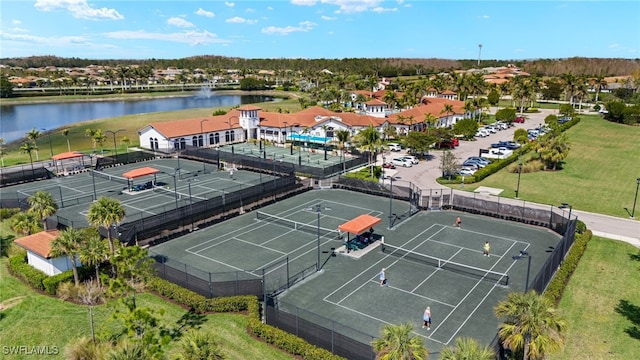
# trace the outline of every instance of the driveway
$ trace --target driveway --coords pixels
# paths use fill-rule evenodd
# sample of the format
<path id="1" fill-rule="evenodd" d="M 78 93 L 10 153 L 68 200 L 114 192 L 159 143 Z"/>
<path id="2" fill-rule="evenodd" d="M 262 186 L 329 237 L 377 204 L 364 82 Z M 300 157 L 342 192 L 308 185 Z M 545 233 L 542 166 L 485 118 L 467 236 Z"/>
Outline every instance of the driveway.
<path id="1" fill-rule="evenodd" d="M 595 235 L 627 242 L 640 248 L 640 221 L 581 211 L 576 209 L 572 212 L 590 228 Z M 513 140 L 514 131 L 519 128 L 530 129 L 544 123 L 544 118 L 550 114 L 554 114 L 554 110 L 548 109 L 541 109 L 541 113 L 527 114 L 525 123 L 500 131 L 485 138 L 477 138 L 473 141 L 461 141 L 460 146 L 452 151 L 460 163 L 470 156 L 479 156 L 479 149 L 488 149 L 492 143 L 500 141 L 508 141 Z M 446 187 L 437 183 L 436 179 L 441 175 L 440 165 L 442 151 L 433 151 L 431 160 L 421 160 L 419 164 L 409 168 L 398 168 L 388 173 L 398 179 L 412 182 L 422 189 L 441 189 Z M 393 152 L 391 156 L 396 157 L 404 153 Z M 378 158 L 378 165 L 382 163 L 381 157 Z M 547 209 L 549 205 L 541 204 L 539 204 Z M 503 199 L 507 202 L 511 199 Z"/>

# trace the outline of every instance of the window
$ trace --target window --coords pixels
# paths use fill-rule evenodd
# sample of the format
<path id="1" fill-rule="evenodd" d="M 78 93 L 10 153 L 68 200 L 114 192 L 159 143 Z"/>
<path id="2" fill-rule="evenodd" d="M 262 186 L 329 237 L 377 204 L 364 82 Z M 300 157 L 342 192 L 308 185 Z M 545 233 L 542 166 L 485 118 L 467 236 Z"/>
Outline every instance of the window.
<path id="1" fill-rule="evenodd" d="M 180 138 L 180 149 L 185 149 L 186 147 L 186 139 L 184 138 Z"/>
<path id="2" fill-rule="evenodd" d="M 232 140 L 229 139 L 231 138 L 230 135 L 231 132 L 229 131 L 225 131 L 225 142 L 228 143 Z"/>
<path id="3" fill-rule="evenodd" d="M 213 143 L 215 144 L 219 144 L 220 142 L 220 137 L 219 133 L 215 133 L 214 135 L 214 139 Z"/>
<path id="4" fill-rule="evenodd" d="M 214 135 L 215 134 L 209 134 L 209 144 L 213 144 L 218 143 L 215 140 Z"/>
<path id="5" fill-rule="evenodd" d="M 193 136 L 192 139 L 192 146 L 193 146 L 197 147 L 198 145 L 198 138 L 197 136 Z"/>

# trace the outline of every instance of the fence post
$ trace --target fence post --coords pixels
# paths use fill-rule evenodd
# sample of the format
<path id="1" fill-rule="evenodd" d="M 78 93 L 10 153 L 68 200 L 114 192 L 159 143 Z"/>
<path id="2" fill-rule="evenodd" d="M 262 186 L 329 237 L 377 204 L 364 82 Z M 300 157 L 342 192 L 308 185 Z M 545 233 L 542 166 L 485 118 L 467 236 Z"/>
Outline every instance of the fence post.
<path id="1" fill-rule="evenodd" d="M 188 275 L 187 264 L 184 264 L 185 270 L 185 281 L 188 289 L 189 282 L 188 284 Z"/>
<path id="2" fill-rule="evenodd" d="M 213 294 L 212 283 L 211 274 L 210 272 L 208 273 L 209 279 L 209 297 L 212 298 L 213 298 Z"/>
<path id="3" fill-rule="evenodd" d="M 286 260 L 286 266 L 287 282 L 287 289 L 291 288 L 290 287 L 290 283 L 289 278 L 290 280 L 289 273 L 289 260 L 287 255 Z"/>

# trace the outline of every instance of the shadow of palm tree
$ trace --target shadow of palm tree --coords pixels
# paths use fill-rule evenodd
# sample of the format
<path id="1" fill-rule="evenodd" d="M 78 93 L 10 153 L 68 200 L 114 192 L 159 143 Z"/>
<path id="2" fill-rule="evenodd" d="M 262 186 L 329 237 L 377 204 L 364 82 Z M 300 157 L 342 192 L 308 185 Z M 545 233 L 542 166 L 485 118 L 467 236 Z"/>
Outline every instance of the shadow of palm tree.
<path id="1" fill-rule="evenodd" d="M 640 261 L 640 250 L 638 253 L 634 254 L 629 254 L 629 258 L 634 261 Z"/>
<path id="2" fill-rule="evenodd" d="M 176 327 L 167 329 L 163 335 L 168 335 L 173 339 L 177 339 L 181 337 L 185 331 L 192 329 L 199 329 L 207 320 L 206 315 L 196 313 L 192 311 L 189 311 L 182 315 L 180 319 L 178 319 L 176 323 Z"/>
<path id="3" fill-rule="evenodd" d="M 619 304 L 616 306 L 615 311 L 620 314 L 624 316 L 633 323 L 631 326 L 625 329 L 625 332 L 633 338 L 640 340 L 640 306 L 635 305 L 630 302 L 626 300 L 620 300 Z"/>

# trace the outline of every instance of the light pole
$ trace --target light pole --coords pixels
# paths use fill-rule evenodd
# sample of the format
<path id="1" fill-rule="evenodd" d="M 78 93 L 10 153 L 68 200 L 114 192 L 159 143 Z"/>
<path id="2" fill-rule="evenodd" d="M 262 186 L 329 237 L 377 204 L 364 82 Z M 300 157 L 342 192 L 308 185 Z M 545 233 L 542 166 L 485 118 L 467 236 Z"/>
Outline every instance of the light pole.
<path id="1" fill-rule="evenodd" d="M 635 213 L 635 209 L 638 195 L 638 190 L 640 186 L 640 177 L 636 179 L 637 185 L 635 194 L 633 207 L 632 209 L 631 218 L 634 218 Z"/>
<path id="2" fill-rule="evenodd" d="M 193 205 L 191 187 L 191 179 L 188 179 L 188 183 L 189 199 L 190 209 L 191 227 L 191 231 L 194 231 L 193 211 Z"/>
<path id="3" fill-rule="evenodd" d="M 288 132 L 287 133 L 287 128 L 289 123 L 286 121 L 283 122 L 285 129 L 285 133 L 284 144 L 286 148 L 286 139 Z"/>
<path id="4" fill-rule="evenodd" d="M 206 140 L 204 136 L 203 127 L 203 122 L 208 122 L 208 119 L 203 119 L 200 121 L 201 133 L 202 141 L 201 143 L 199 138 L 198 141 L 198 147 L 203 147 L 206 142 Z M 206 171 L 205 163 L 203 160 L 203 174 L 207 172 Z"/>
<path id="5" fill-rule="evenodd" d="M 515 198 L 518 199 L 519 197 L 520 179 L 523 165 L 521 161 L 518 165 L 518 177 L 517 188 L 515 194 Z"/>
<path id="6" fill-rule="evenodd" d="M 231 143 L 233 139 L 232 132 L 232 123 L 233 125 L 232 119 L 235 118 L 238 120 L 238 117 L 234 115 L 233 114 L 226 122 L 229 126 L 229 141 L 227 142 Z M 231 145 L 231 150 L 232 156 L 234 153 L 234 147 L 232 143 Z"/>
<path id="7" fill-rule="evenodd" d="M 50 146 L 50 157 L 53 157 L 53 152 L 52 147 L 51 136 L 50 132 L 47 132 L 49 144 Z M 47 131 L 46 129 L 42 128 L 41 130 L 43 131 Z"/>
<path id="8" fill-rule="evenodd" d="M 178 173 L 179 175 L 180 168 L 175 168 L 174 174 L 168 174 L 172 176 L 173 176 L 174 184 L 174 190 L 175 204 L 175 208 L 178 209 L 178 201 L 177 186 L 176 177 Z"/>
<path id="9" fill-rule="evenodd" d="M 529 288 L 529 280 L 530 274 L 531 262 L 532 256 L 527 252 L 523 250 L 521 250 L 519 255 L 515 256 L 512 257 L 513 260 L 520 260 L 526 257 L 528 260 L 527 271 L 525 288 L 525 292 L 528 292 Z"/>
<path id="10" fill-rule="evenodd" d="M 118 155 L 117 151 L 116 134 L 119 132 L 125 131 L 125 129 L 119 129 L 115 131 L 109 130 L 105 130 L 106 133 L 110 133 L 113 135 L 114 147 L 114 152 L 116 159 Z"/>
<path id="11" fill-rule="evenodd" d="M 389 177 L 390 183 L 389 202 L 389 224 L 388 228 L 389 230 L 392 228 L 393 224 L 393 214 L 392 210 L 393 190 L 393 182 L 394 178 L 391 176 Z"/>
<path id="12" fill-rule="evenodd" d="M 310 208 L 305 209 L 308 211 L 313 211 L 317 213 L 317 258 L 316 271 L 320 271 L 321 267 L 320 260 L 320 253 L 321 255 L 320 246 L 320 219 L 322 211 L 327 211 L 331 210 L 331 209 L 327 207 L 323 207 L 320 203 L 315 206 Z"/>
<path id="13" fill-rule="evenodd" d="M 290 151 L 290 155 L 293 155 L 293 148 L 294 140 L 293 142 L 292 132 L 293 126 L 298 126 L 297 122 L 292 124 L 290 124 L 289 132 L 288 134 L 291 138 L 291 144 Z"/>
<path id="14" fill-rule="evenodd" d="M 569 229 L 569 226 L 571 221 L 572 205 L 566 203 L 562 203 L 559 207 L 559 209 L 563 209 L 569 208 L 568 220 L 567 220 L 566 224 L 565 235 L 566 235 Z"/>

